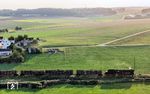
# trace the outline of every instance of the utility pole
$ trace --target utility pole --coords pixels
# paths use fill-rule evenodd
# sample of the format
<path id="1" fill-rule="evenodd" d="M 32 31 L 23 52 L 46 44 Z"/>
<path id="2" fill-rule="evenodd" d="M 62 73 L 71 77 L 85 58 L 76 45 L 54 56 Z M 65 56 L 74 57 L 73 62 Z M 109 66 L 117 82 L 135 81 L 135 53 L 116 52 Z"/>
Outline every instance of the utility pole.
<path id="1" fill-rule="evenodd" d="M 64 50 L 64 60 L 66 64 L 66 56 L 67 52 L 65 47 Z"/>
<path id="2" fill-rule="evenodd" d="M 136 61 L 134 56 L 134 70 L 136 70 L 136 64 L 135 66 Z"/>

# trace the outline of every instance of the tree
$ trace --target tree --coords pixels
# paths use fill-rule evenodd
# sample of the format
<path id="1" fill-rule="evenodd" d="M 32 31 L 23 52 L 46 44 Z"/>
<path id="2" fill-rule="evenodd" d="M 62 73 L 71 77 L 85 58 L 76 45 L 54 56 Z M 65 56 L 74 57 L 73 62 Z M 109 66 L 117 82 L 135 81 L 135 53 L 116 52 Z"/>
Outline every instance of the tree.
<path id="1" fill-rule="evenodd" d="M 38 38 L 36 38 L 36 40 L 41 40 Z"/>
<path id="2" fill-rule="evenodd" d="M 16 39 L 12 36 L 11 36 L 7 39 L 10 40 L 14 40 Z"/>
<path id="3" fill-rule="evenodd" d="M 22 27 L 20 27 L 16 26 L 15 29 L 16 31 L 21 30 L 22 30 Z"/>
<path id="4" fill-rule="evenodd" d="M 0 33 L 3 32 L 8 32 L 8 29 L 0 29 Z"/>
<path id="5" fill-rule="evenodd" d="M 24 57 L 17 51 L 16 50 L 12 53 L 14 54 L 9 58 L 13 61 L 11 62 L 20 63 L 24 61 Z"/>
<path id="6" fill-rule="evenodd" d="M 28 35 L 24 35 L 24 39 L 28 39 Z"/>
<path id="7" fill-rule="evenodd" d="M 24 40 L 24 37 L 21 35 L 17 35 L 19 36 L 14 40 L 18 41 L 16 42 Z"/>
<path id="8" fill-rule="evenodd" d="M 8 29 L 5 29 L 5 32 L 8 32 Z"/>

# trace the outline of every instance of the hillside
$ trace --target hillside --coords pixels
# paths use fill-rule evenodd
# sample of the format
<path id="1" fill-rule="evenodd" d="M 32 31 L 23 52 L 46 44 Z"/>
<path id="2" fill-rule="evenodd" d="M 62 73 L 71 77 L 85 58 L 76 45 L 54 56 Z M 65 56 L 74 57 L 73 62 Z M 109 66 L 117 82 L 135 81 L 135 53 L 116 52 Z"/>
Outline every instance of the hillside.
<path id="1" fill-rule="evenodd" d="M 147 9 L 143 9 L 142 12 L 144 14 L 150 14 L 150 8 L 145 8 Z"/>
<path id="2" fill-rule="evenodd" d="M 114 8 L 112 9 L 118 13 L 116 14 L 125 14 L 123 15 L 128 14 L 126 15 L 133 14 L 140 14 L 143 9 L 146 9 L 143 7 L 122 7 L 118 8 Z"/>
<path id="3" fill-rule="evenodd" d="M 10 10 L 0 10 L 0 16 L 13 16 L 17 17 L 15 16 L 26 17 L 36 17 L 34 16 L 39 17 L 43 16 L 46 17 L 66 17 L 70 16 L 77 17 L 94 16 L 108 16 L 116 14 L 116 11 L 114 11 L 110 8 L 84 8 L 68 9 L 63 9 L 47 8 L 40 8 L 38 9 L 26 9 Z"/>
<path id="4" fill-rule="evenodd" d="M 109 16 L 116 15 L 116 14 L 124 16 L 133 15 L 137 16 L 136 15 L 140 16 L 138 15 L 148 14 L 150 13 L 150 9 L 147 7 L 118 7 L 114 8 L 75 8 L 69 9 L 53 8 L 46 8 L 30 9 L 20 9 L 14 10 L 6 9 L 0 10 L 0 16 L 4 16 L 21 17 L 92 17 L 99 16 L 97 17 Z M 135 17 L 137 18 L 141 18 L 141 17 Z M 147 17 L 143 17 L 142 18 L 146 18 Z"/>

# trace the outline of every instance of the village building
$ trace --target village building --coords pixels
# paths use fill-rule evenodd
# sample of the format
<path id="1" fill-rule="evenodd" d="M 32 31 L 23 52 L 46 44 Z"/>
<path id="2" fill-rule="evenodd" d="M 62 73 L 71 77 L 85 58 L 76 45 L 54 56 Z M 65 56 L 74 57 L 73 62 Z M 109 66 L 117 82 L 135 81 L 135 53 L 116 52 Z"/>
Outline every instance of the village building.
<path id="1" fill-rule="evenodd" d="M 12 41 L 10 41 L 7 39 L 3 39 L 3 37 L 1 37 L 0 40 L 0 56 L 8 56 L 12 54 L 12 51 L 9 49 L 7 48 L 12 44 L 10 43 L 14 43 L 13 39 Z"/>
<path id="2" fill-rule="evenodd" d="M 30 39 L 25 39 L 17 43 L 19 47 L 20 46 L 25 47 L 30 45 L 33 41 L 33 38 L 32 40 Z"/>
<path id="3" fill-rule="evenodd" d="M 12 53 L 13 52 L 9 49 L 0 49 L 0 56 L 10 56 Z"/>
<path id="4" fill-rule="evenodd" d="M 15 41 L 13 40 L 11 40 L 0 38 L 0 49 L 6 49 L 13 43 L 14 45 Z"/>

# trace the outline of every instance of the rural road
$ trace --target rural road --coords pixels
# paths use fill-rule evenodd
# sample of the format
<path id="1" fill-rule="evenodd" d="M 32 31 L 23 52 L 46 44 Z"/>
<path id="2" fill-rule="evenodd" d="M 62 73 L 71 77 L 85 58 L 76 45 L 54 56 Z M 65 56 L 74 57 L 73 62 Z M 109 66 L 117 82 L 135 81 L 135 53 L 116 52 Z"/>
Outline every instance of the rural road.
<path id="1" fill-rule="evenodd" d="M 132 37 L 142 34 L 148 32 L 150 32 L 150 30 L 147 30 L 140 32 L 126 36 L 121 38 L 117 39 L 104 43 L 97 45 L 98 46 L 105 46 L 112 43 L 126 39 Z M 141 43 L 141 45 L 142 45 L 142 44 Z"/>

